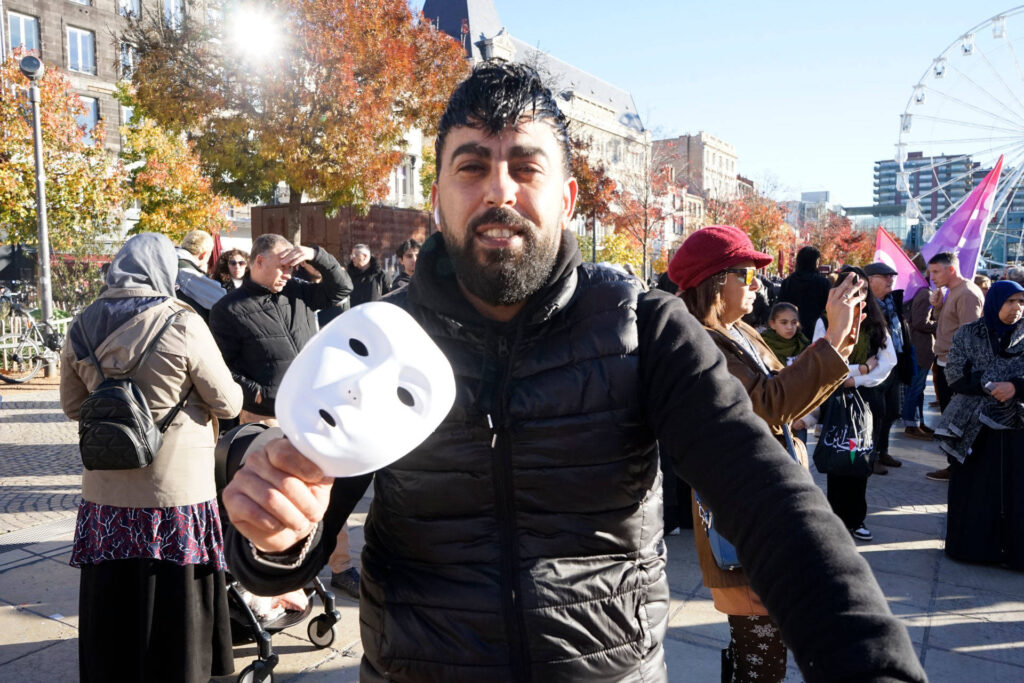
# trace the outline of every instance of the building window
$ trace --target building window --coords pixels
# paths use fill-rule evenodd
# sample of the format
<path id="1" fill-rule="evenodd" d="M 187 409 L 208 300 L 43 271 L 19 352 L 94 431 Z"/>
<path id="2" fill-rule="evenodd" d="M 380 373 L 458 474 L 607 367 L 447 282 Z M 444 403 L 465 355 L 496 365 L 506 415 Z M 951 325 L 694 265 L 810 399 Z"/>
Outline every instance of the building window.
<path id="1" fill-rule="evenodd" d="M 137 50 L 135 46 L 130 43 L 122 42 L 120 45 L 120 78 L 124 80 L 130 80 L 134 72 L 137 61 Z"/>
<path id="2" fill-rule="evenodd" d="M 67 29 L 68 41 L 68 70 L 95 75 L 96 71 L 94 45 L 94 32 L 76 28 L 70 27 Z"/>
<path id="3" fill-rule="evenodd" d="M 76 121 L 80 127 L 84 127 L 83 141 L 87 144 L 91 144 L 93 141 L 91 134 L 99 120 L 99 108 L 97 99 L 89 97 L 80 97 L 85 109 L 84 114 L 77 116 Z"/>
<path id="4" fill-rule="evenodd" d="M 39 29 L 38 20 L 34 17 L 23 15 L 13 12 L 8 12 L 8 25 L 10 40 L 10 47 L 12 51 L 18 47 L 22 47 L 27 51 L 31 51 L 39 55 Z"/>
<path id="5" fill-rule="evenodd" d="M 181 28 L 184 18 L 184 0 L 163 0 L 163 15 L 166 26 L 173 30 Z"/>
<path id="6" fill-rule="evenodd" d="M 130 106 L 123 106 L 122 104 L 121 108 L 121 121 L 122 125 L 126 126 L 132 124 L 132 119 L 134 115 L 134 107 Z"/>
<path id="7" fill-rule="evenodd" d="M 90 0 L 68 0 L 71 2 L 76 3 L 74 4 L 86 5 L 86 6 L 90 5 Z"/>
<path id="8" fill-rule="evenodd" d="M 118 0 L 119 12 L 121 16 L 136 18 L 141 18 L 141 0 Z"/>

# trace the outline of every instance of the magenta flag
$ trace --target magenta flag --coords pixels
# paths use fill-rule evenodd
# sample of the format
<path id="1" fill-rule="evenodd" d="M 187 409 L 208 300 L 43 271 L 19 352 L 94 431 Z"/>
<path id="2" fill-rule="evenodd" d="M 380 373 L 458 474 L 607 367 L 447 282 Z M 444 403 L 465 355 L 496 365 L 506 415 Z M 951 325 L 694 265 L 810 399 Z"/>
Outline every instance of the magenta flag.
<path id="1" fill-rule="evenodd" d="M 969 280 L 973 279 L 984 236 L 991 217 L 992 207 L 1004 157 L 1001 155 L 996 165 L 966 199 L 943 223 L 929 242 L 921 248 L 921 254 L 927 263 L 936 253 L 951 252 L 958 256 L 962 276 Z"/>
<path id="2" fill-rule="evenodd" d="M 927 282 L 917 269 L 911 260 L 892 236 L 887 233 L 883 228 L 879 227 L 877 231 L 874 261 L 885 263 L 897 271 L 897 277 L 893 286 L 893 290 L 904 290 L 903 301 L 910 301 L 919 289 L 928 287 Z"/>

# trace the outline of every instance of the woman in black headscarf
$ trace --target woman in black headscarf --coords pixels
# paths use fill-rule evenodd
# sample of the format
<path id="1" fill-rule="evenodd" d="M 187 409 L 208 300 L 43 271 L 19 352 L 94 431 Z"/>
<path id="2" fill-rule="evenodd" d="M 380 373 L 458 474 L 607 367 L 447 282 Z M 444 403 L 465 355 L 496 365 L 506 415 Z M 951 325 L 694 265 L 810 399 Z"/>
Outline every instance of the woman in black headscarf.
<path id="1" fill-rule="evenodd" d="M 935 433 L 951 465 L 948 498 L 948 514 L 945 551 L 951 558 L 974 562 L 1002 562 L 1017 570 L 1024 570 L 1024 386 L 1024 287 L 1010 280 L 994 282 L 986 296 L 982 318 L 959 329 L 954 336 L 946 367 L 946 377 L 955 393 Z"/>
<path id="2" fill-rule="evenodd" d="M 169 238 L 151 233 L 130 238 L 112 261 L 101 296 L 80 314 L 70 328 L 61 359 L 61 406 L 70 419 L 79 420 L 83 402 L 105 377 L 133 377 L 158 425 L 173 413 L 153 462 L 144 468 L 85 470 L 82 479 L 82 495 L 70 564 L 80 568 L 79 621 L 79 666 L 81 682 L 154 681 L 205 683 L 213 675 L 229 674 L 233 668 L 222 535 L 214 479 L 215 418 L 236 416 L 243 399 L 204 320 L 173 296 L 178 261 Z"/>

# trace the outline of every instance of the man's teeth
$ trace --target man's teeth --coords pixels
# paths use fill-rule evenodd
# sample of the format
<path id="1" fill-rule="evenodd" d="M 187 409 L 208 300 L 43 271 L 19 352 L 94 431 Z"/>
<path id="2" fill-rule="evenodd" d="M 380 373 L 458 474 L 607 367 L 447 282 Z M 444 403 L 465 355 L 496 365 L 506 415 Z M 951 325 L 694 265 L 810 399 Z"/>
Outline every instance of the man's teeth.
<path id="1" fill-rule="evenodd" d="M 483 232 L 484 236 L 491 238 L 510 238 L 513 236 L 513 232 L 509 229 L 501 228 L 493 228 L 487 230 Z"/>

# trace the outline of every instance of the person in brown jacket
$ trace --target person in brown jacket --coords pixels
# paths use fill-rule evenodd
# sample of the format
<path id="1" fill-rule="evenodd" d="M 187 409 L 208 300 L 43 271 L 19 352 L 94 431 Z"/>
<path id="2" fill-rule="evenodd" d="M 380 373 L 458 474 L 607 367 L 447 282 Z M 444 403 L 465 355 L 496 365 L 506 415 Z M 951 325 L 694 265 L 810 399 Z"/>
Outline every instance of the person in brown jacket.
<path id="1" fill-rule="evenodd" d="M 768 424 L 773 433 L 802 465 L 808 466 L 806 447 L 799 440 L 790 438 L 790 423 L 819 406 L 847 377 L 849 370 L 846 361 L 856 341 L 865 284 L 854 277 L 830 291 L 825 311 L 831 323 L 825 337 L 807 348 L 789 365 L 784 367 L 756 330 L 740 321 L 751 310 L 760 284 L 754 273 L 772 262 L 772 256 L 756 251 L 744 231 L 732 226 L 713 226 L 697 231 L 683 243 L 670 264 L 669 273 L 691 313 L 701 321 L 724 356 L 730 373 L 742 383 L 750 397 L 754 412 Z M 716 564 L 706 534 L 697 528 L 695 538 L 704 584 L 710 588 L 716 609 L 728 615 L 731 638 L 729 648 L 723 651 L 723 680 L 755 680 L 761 683 L 784 680 L 786 668 L 786 649 L 780 633 L 758 596 L 752 591 L 742 569 L 723 570 Z M 700 518 L 694 501 L 694 520 Z"/>
<path id="2" fill-rule="evenodd" d="M 204 320 L 173 293 L 178 264 L 172 242 L 163 235 L 147 233 L 130 238 L 110 263 L 103 294 L 72 323 L 61 356 L 60 406 L 70 419 L 79 420 L 82 403 L 102 380 L 93 355 L 105 377 L 131 377 L 143 395 L 158 425 L 179 403 L 181 407 L 164 433 L 162 444 L 150 465 L 141 469 L 85 470 L 71 562 L 80 569 L 79 624 L 79 665 L 81 682 L 125 680 L 205 683 L 211 676 L 232 673 L 233 663 L 222 534 L 214 475 L 214 453 L 218 418 L 234 417 L 242 407 L 242 389 L 233 379 Z M 175 319 L 158 338 L 157 334 L 172 315 Z M 143 359 L 144 352 L 156 339 L 150 354 Z"/>
<path id="3" fill-rule="evenodd" d="M 984 297 L 976 285 L 961 275 L 957 256 L 949 252 L 940 252 L 929 259 L 928 266 L 929 277 L 937 289 L 931 292 L 930 301 L 936 322 L 933 373 L 934 389 L 942 411 L 946 409 L 953 395 L 945 376 L 946 357 L 952 345 L 954 334 L 961 326 L 981 319 L 984 303 Z M 928 479 L 948 482 L 951 470 L 947 467 L 925 474 Z M 946 288 L 947 292 L 944 297 L 941 288 Z"/>
<path id="4" fill-rule="evenodd" d="M 915 367 L 913 377 L 905 392 L 902 417 L 905 426 L 904 435 L 916 439 L 930 441 L 934 431 L 923 422 L 924 394 L 928 374 L 934 361 L 934 339 L 936 323 L 932 313 L 930 299 L 931 291 L 927 288 L 921 287 L 910 300 L 904 303 L 904 318 L 910 330 L 910 339 L 914 352 Z"/>

